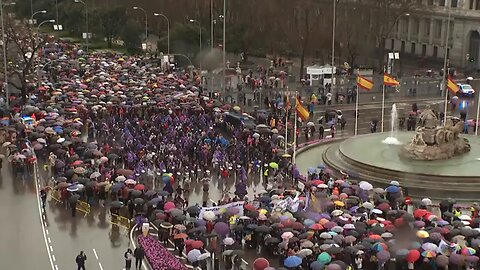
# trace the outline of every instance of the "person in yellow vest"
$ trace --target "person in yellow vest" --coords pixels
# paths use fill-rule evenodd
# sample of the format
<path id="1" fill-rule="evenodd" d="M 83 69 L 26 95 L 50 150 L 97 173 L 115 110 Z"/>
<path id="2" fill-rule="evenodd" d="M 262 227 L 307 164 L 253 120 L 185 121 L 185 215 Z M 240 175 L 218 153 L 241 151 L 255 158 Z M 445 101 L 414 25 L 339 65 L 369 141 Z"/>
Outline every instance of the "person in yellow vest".
<path id="1" fill-rule="evenodd" d="M 456 218 L 458 219 L 462 214 L 461 209 L 460 211 L 460 207 L 457 207 L 453 209 L 453 213 L 455 217 Z"/>

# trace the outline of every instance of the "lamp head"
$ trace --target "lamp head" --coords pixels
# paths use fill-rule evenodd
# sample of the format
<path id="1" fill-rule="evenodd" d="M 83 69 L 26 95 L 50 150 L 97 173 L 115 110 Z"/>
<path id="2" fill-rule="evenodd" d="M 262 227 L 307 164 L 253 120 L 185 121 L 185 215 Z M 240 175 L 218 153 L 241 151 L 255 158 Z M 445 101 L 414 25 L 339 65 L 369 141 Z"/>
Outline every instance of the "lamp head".
<path id="1" fill-rule="evenodd" d="M 196 22 L 196 20 L 192 19 L 188 20 L 192 23 Z"/>
<path id="2" fill-rule="evenodd" d="M 38 12 L 44 14 L 48 12 L 46 10 L 42 10 Z"/>
<path id="3" fill-rule="evenodd" d="M 410 16 L 410 13 L 406 13 L 403 15 L 407 16 Z"/>
<path id="4" fill-rule="evenodd" d="M 74 0 L 75 3 L 80 3 L 80 0 Z"/>
<path id="5" fill-rule="evenodd" d="M 154 13 L 154 16 L 159 16 L 161 14 L 157 13 Z"/>
<path id="6" fill-rule="evenodd" d="M 52 20 L 48 20 L 48 22 L 53 23 L 55 22 L 55 19 L 50 19 Z"/>
<path id="7" fill-rule="evenodd" d="M 138 6 L 134 6 L 133 9 L 136 10 L 138 9 Z"/>

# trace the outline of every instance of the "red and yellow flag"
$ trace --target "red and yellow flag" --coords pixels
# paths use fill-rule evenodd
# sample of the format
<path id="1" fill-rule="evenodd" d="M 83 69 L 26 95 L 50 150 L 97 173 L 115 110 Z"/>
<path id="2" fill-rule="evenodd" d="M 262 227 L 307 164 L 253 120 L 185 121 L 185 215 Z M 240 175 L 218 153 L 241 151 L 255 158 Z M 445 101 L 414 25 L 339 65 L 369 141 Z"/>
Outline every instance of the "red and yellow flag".
<path id="1" fill-rule="evenodd" d="M 459 90 L 459 88 L 455 81 L 453 80 L 451 76 L 448 76 L 447 83 L 447 87 L 449 91 L 453 94 L 456 94 Z"/>
<path id="2" fill-rule="evenodd" d="M 357 86 L 365 90 L 370 91 L 373 87 L 373 82 L 362 76 L 357 76 Z"/>
<path id="3" fill-rule="evenodd" d="M 400 84 L 400 82 L 399 82 L 394 78 L 390 75 L 386 73 L 384 75 L 384 85 L 387 86 L 396 86 Z"/>
<path id="4" fill-rule="evenodd" d="M 307 109 L 304 108 L 298 98 L 297 96 L 296 101 L 296 110 L 298 114 L 303 121 L 307 121 L 309 117 L 309 113 Z"/>

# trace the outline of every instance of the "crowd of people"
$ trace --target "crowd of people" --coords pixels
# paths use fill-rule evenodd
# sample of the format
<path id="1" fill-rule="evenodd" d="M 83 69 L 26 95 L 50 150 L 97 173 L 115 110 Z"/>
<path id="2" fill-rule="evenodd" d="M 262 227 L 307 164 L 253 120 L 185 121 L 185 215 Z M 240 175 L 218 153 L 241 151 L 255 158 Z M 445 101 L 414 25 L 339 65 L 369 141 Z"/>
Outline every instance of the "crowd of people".
<path id="1" fill-rule="evenodd" d="M 477 268 L 480 243 L 480 222 L 477 204 L 463 210 L 450 199 L 440 202 L 440 211 L 436 211 L 428 198 L 413 204 L 399 183 L 393 180 L 385 190 L 347 175 L 340 175 L 322 165 L 301 173 L 292 162 L 292 151 L 284 148 L 284 137 L 268 123 L 273 117 L 266 117 L 263 123 L 243 111 L 239 107 L 213 100 L 204 95 L 197 74 L 166 71 L 149 59 L 122 56 L 108 53 L 87 55 L 71 44 L 53 43 L 42 61 L 55 61 L 42 76 L 42 83 L 32 91 L 25 105 L 16 107 L 7 124 L 11 158 L 15 170 L 21 173 L 29 168 L 28 158 L 38 158 L 43 165 L 49 178 L 48 185 L 42 189 L 42 201 L 48 192 L 57 194 L 75 218 L 78 200 L 96 207 L 107 207 L 115 215 L 124 216 L 134 221 L 139 235 L 144 222 L 150 222 L 158 236 L 146 234 L 137 238 L 141 249 L 125 252 L 126 269 L 130 269 L 132 259 L 146 259 L 153 269 L 185 269 L 185 264 L 213 269 L 239 269 L 244 266 L 242 259 L 252 260 L 250 267 L 256 270 L 287 269 L 400 269 Z M 86 258 L 81 253 L 76 260 L 84 265 Z M 176 250 L 173 255 L 165 247 L 173 244 Z M 245 122 L 256 120 L 255 126 L 246 126 Z M 231 120 L 233 114 L 238 121 Z"/>

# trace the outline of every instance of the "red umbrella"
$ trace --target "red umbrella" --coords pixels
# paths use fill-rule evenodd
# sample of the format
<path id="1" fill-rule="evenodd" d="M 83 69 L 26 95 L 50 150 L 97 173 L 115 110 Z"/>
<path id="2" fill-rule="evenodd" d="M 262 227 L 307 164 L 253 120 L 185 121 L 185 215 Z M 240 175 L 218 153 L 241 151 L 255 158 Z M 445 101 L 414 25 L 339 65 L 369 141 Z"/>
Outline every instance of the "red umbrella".
<path id="1" fill-rule="evenodd" d="M 139 191 L 143 191 L 145 189 L 145 185 L 141 184 L 137 184 L 134 189 Z"/>
<path id="2" fill-rule="evenodd" d="M 384 212 L 386 212 L 391 209 L 391 206 L 387 203 L 383 203 L 379 204 L 376 208 L 377 208 L 383 211 Z"/>
<path id="3" fill-rule="evenodd" d="M 78 166 L 84 163 L 83 162 L 82 160 L 77 160 L 75 161 L 70 165 L 74 166 Z"/>
<path id="4" fill-rule="evenodd" d="M 322 230 L 325 228 L 320 224 L 317 223 L 312 225 L 309 227 L 311 230 L 317 231 Z"/>
<path id="5" fill-rule="evenodd" d="M 191 243 L 191 247 L 194 249 L 198 249 L 202 248 L 204 244 L 203 243 L 202 241 L 198 240 L 196 241 L 195 241 Z"/>
<path id="6" fill-rule="evenodd" d="M 410 250 L 407 255 L 406 258 L 407 262 L 412 263 L 416 262 L 420 257 L 420 252 L 417 250 Z"/>
<path id="7" fill-rule="evenodd" d="M 167 211 L 175 208 L 175 204 L 174 203 L 170 201 L 170 202 L 165 203 L 164 208 L 165 211 Z"/>
<path id="8" fill-rule="evenodd" d="M 263 258 L 258 258 L 254 261 L 253 266 L 253 270 L 263 270 L 268 267 L 269 267 L 269 261 L 267 259 Z"/>
<path id="9" fill-rule="evenodd" d="M 249 204 L 247 204 L 243 207 L 247 210 L 250 211 L 255 211 L 256 209 L 253 205 Z"/>
<path id="10" fill-rule="evenodd" d="M 324 183 L 324 181 L 320 180 L 312 180 L 311 183 L 312 185 L 317 186 Z"/>
<path id="11" fill-rule="evenodd" d="M 428 211 L 424 209 L 416 209 L 413 213 L 414 217 L 416 218 L 420 218 L 424 216 L 428 213 Z"/>

